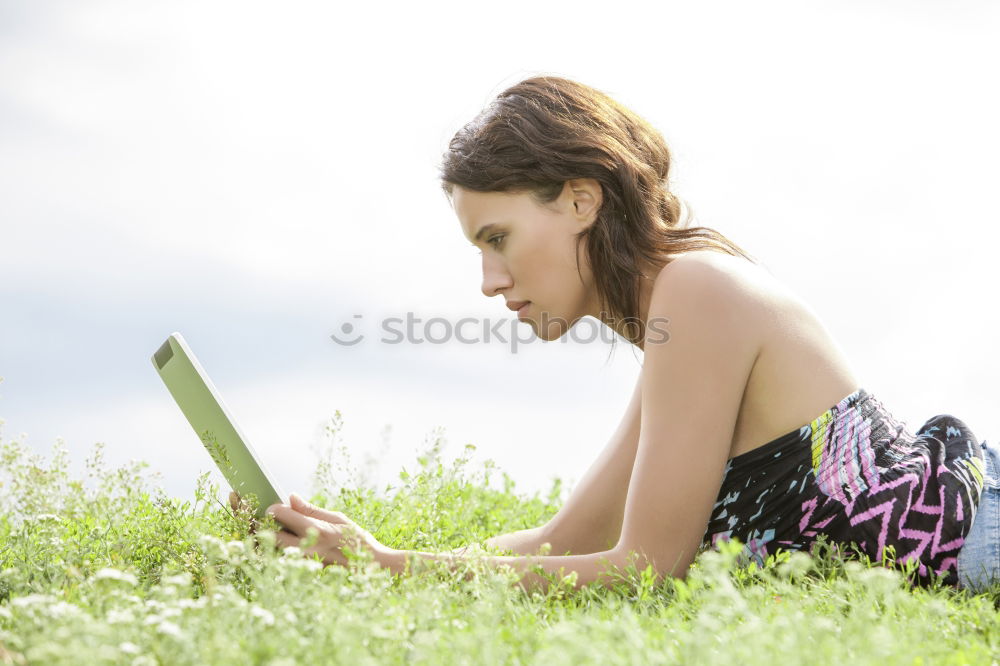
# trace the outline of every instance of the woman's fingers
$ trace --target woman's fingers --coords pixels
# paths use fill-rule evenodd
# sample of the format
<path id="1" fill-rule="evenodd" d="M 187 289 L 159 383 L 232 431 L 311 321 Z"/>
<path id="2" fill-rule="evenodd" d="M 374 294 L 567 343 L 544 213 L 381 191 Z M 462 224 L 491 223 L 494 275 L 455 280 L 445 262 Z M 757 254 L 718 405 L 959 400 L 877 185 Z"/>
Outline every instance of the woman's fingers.
<path id="1" fill-rule="evenodd" d="M 301 513 L 311 517 L 335 524 L 351 524 L 352 522 L 343 514 L 339 512 L 333 512 L 323 509 L 305 501 L 302 497 L 295 493 L 291 493 L 290 502 L 292 508 Z"/>
<path id="2" fill-rule="evenodd" d="M 278 545 L 283 548 L 294 546 L 298 546 L 301 540 L 300 537 L 283 530 L 275 532 L 275 540 Z"/>
<path id="3" fill-rule="evenodd" d="M 309 527 L 320 528 L 322 523 L 317 523 L 314 519 L 284 504 L 271 505 L 267 510 L 272 516 L 290 532 L 301 537 L 305 535 Z"/>
<path id="4" fill-rule="evenodd" d="M 300 537 L 287 531 L 281 530 L 274 533 L 275 545 L 282 549 L 290 547 L 295 547 L 302 548 L 301 544 L 302 540 Z M 327 549 L 317 544 L 303 549 L 301 555 L 307 558 L 311 558 L 318 554 L 325 564 L 329 563 L 324 558 Z"/>

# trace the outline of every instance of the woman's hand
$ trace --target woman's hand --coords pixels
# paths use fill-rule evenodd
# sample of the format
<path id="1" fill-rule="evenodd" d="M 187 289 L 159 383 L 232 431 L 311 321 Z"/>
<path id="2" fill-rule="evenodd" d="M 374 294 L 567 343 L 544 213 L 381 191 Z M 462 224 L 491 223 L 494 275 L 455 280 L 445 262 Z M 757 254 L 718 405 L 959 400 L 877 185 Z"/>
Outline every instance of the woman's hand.
<path id="1" fill-rule="evenodd" d="M 325 565 L 334 564 L 346 565 L 348 561 L 342 549 L 349 548 L 356 553 L 366 550 L 372 553 L 377 561 L 389 550 L 377 541 L 372 535 L 341 513 L 328 511 L 307 502 L 298 495 L 293 493 L 288 504 L 277 504 L 270 506 L 267 510 L 284 529 L 276 533 L 276 544 L 283 548 L 290 546 L 301 547 L 305 556 L 319 555 Z M 312 529 L 317 531 L 317 539 L 314 545 L 303 548 L 300 544 Z"/>

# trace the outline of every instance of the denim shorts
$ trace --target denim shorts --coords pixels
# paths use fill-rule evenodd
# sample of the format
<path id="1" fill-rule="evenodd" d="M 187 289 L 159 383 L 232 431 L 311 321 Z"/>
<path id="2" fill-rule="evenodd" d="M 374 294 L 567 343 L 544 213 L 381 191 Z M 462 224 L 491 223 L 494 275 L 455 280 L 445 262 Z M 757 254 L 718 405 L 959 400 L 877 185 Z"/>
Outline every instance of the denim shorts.
<path id="1" fill-rule="evenodd" d="M 1000 444 L 984 442 L 981 445 L 985 464 L 984 485 L 972 526 L 958 555 L 957 568 L 960 587 L 978 592 L 995 582 L 1000 583 Z"/>

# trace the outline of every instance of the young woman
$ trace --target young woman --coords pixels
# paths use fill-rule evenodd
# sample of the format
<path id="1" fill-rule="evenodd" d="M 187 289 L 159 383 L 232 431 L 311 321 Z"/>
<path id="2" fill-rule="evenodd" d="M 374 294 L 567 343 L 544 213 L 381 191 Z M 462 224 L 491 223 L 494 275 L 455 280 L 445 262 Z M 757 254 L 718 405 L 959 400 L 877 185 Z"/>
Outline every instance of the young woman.
<path id="1" fill-rule="evenodd" d="M 761 560 L 778 549 L 807 550 L 821 534 L 834 543 L 854 545 L 877 562 L 894 551 L 896 561 L 916 560 L 918 584 L 939 573 L 952 585 L 979 588 L 1000 577 L 1000 446 L 979 442 L 966 424 L 952 415 L 937 415 L 912 432 L 860 383 L 840 349 L 811 310 L 737 245 L 709 227 L 687 227 L 680 200 L 667 188 L 671 157 L 660 133 L 633 112 L 593 88 L 561 78 L 537 76 L 510 87 L 454 136 L 444 157 L 441 178 L 465 236 L 482 251 L 483 295 L 498 296 L 544 340 L 557 340 L 585 315 L 597 318 L 644 352 L 640 377 L 617 431 L 563 506 L 547 524 L 488 540 L 523 555 L 487 558 L 523 573 L 522 586 L 547 584 L 530 569 L 577 574 L 576 585 L 607 581 L 609 568 L 652 565 L 657 575 L 683 577 L 701 545 L 738 537 L 748 556 Z M 268 509 L 287 531 L 277 535 L 281 546 L 296 545 L 312 526 L 320 538 L 305 554 L 319 553 L 326 563 L 345 563 L 342 546 L 363 543 L 381 564 L 402 573 L 413 558 L 456 561 L 462 552 L 435 554 L 388 549 L 344 515 L 323 510 L 294 495 L 289 503 Z M 550 544 L 549 555 L 536 555 L 544 544 Z"/>

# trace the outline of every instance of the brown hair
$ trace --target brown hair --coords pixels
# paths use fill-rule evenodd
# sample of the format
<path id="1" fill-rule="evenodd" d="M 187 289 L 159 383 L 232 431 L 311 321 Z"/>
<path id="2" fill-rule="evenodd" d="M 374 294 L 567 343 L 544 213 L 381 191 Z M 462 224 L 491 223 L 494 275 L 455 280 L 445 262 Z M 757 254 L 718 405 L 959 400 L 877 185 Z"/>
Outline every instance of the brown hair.
<path id="1" fill-rule="evenodd" d="M 506 89 L 451 138 L 439 172 L 443 189 L 450 198 L 455 185 L 478 192 L 530 192 L 541 205 L 557 199 L 566 181 L 576 178 L 595 178 L 602 187 L 603 203 L 593 224 L 577 236 L 577 247 L 586 236 L 590 263 L 601 303 L 602 315 L 611 321 L 636 322 L 635 333 L 625 335 L 634 344 L 643 338 L 645 326 L 639 319 L 639 282 L 642 264 L 662 265 L 665 256 L 706 248 L 758 262 L 722 234 L 706 226 L 687 227 L 691 216 L 681 220 L 682 201 L 667 189 L 671 155 L 661 134 L 642 118 L 601 91 L 564 78 L 541 76 L 529 78 Z"/>

